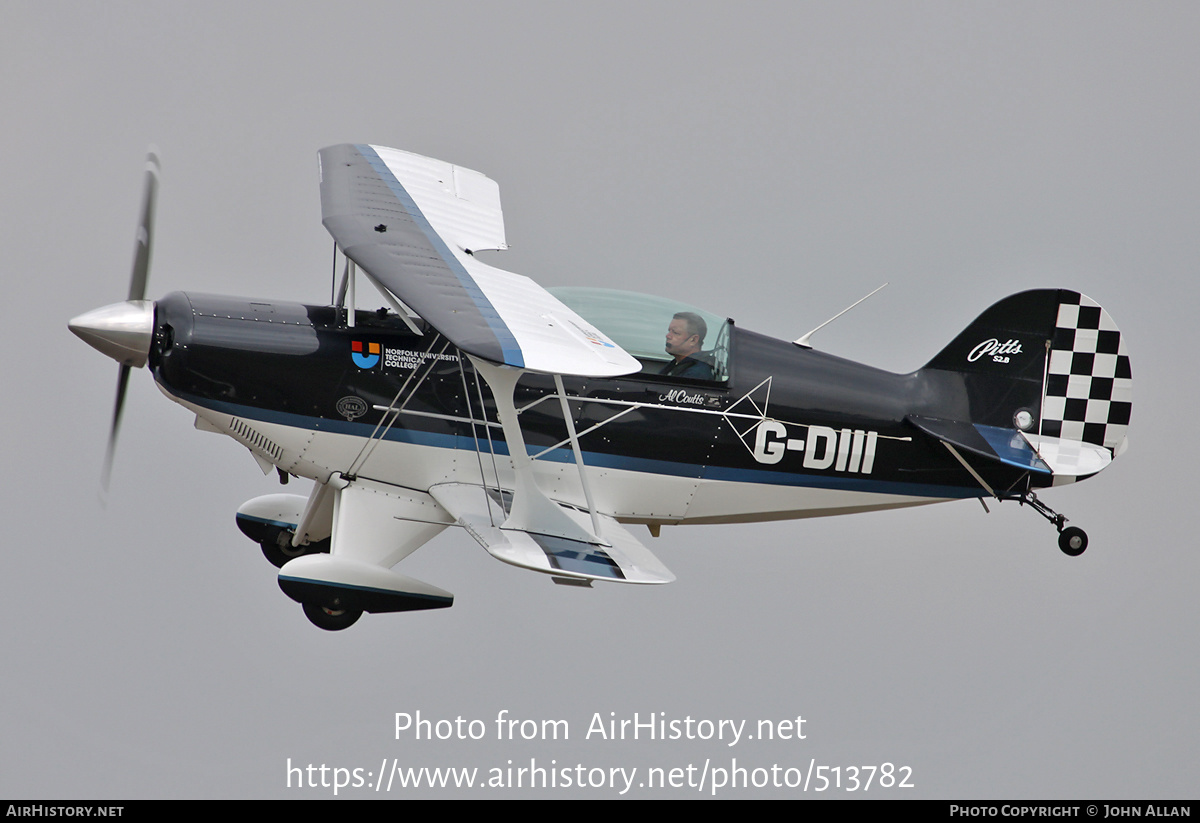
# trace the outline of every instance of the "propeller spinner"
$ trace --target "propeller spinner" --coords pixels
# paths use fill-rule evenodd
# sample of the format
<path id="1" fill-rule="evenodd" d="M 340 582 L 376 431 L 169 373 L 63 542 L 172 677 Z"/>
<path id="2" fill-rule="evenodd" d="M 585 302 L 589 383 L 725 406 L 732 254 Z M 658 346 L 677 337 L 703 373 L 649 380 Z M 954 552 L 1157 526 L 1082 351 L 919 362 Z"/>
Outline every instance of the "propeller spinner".
<path id="1" fill-rule="evenodd" d="M 152 146 L 147 157 L 144 191 L 128 297 L 126 301 L 89 311 L 70 320 L 68 326 L 72 332 L 99 351 L 120 363 L 114 409 L 103 473 L 103 487 L 107 491 L 115 447 L 131 368 L 144 366 L 147 362 L 154 332 L 154 303 L 144 299 L 151 257 L 154 217 L 160 169 L 157 153 Z"/>

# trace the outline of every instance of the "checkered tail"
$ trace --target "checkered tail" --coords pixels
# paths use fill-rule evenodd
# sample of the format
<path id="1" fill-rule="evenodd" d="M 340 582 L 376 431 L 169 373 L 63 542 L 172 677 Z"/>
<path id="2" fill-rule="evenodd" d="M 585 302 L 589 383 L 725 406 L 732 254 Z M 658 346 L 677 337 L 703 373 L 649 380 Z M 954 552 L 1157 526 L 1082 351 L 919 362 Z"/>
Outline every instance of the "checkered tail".
<path id="1" fill-rule="evenodd" d="M 1117 454 L 1122 450 L 1130 420 L 1132 401 L 1132 381 L 1129 357 L 1123 337 L 1109 314 L 1097 303 L 1086 295 L 1064 290 L 1060 294 L 1056 324 L 1046 367 L 1045 392 L 1040 434 L 1102 446 Z"/>

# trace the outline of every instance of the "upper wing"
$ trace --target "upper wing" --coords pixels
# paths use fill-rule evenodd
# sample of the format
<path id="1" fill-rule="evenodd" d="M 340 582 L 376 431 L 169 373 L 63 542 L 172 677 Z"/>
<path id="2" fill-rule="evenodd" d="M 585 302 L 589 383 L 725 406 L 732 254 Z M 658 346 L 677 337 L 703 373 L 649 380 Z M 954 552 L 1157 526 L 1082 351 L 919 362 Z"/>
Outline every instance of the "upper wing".
<path id="1" fill-rule="evenodd" d="M 383 147 L 343 144 L 320 151 L 322 221 L 346 255 L 463 351 L 492 362 L 539 372 L 586 376 L 615 376 L 639 371 L 639 362 L 529 278 L 490 267 L 474 258 L 474 250 L 507 248 L 497 185 L 484 175 L 430 158 Z"/>

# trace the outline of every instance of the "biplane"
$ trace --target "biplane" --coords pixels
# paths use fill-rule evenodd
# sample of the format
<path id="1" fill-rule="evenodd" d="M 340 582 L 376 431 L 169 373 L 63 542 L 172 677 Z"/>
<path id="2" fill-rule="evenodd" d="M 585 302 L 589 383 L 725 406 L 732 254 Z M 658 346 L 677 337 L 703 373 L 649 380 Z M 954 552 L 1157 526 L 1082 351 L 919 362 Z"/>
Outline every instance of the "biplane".
<path id="1" fill-rule="evenodd" d="M 383 146 L 345 144 L 319 151 L 322 218 L 345 262 L 336 300 L 319 306 L 182 292 L 145 300 L 159 164 L 151 154 L 128 300 L 71 319 L 70 330 L 121 364 L 105 474 L 107 479 L 131 368 L 148 366 L 161 392 L 194 414 L 197 429 L 229 436 L 247 448 L 265 473 L 312 480 L 308 495 L 269 494 L 242 504 L 236 522 L 278 569 L 278 584 L 321 629 L 345 629 L 365 613 L 449 607 L 453 594 L 393 570 L 406 557 L 447 527 L 459 528 L 500 561 L 548 575 L 557 583 L 587 587 L 596 581 L 662 585 L 675 579 L 634 528 L 656 537 L 663 525 L 754 522 L 857 513 L 969 498 L 1026 504 L 1056 526 L 1061 551 L 1078 556 L 1087 546 L 1087 535 L 1037 498 L 1037 491 L 1085 479 L 1107 467 L 1125 446 L 1133 386 L 1125 342 L 1109 314 L 1090 298 L 1067 289 L 1040 289 L 1009 296 L 985 311 L 920 370 L 898 375 L 814 350 L 807 340 L 775 340 L 676 299 L 597 288 L 549 288 L 484 263 L 478 254 L 507 248 L 498 186 L 482 173 Z M 384 306 L 366 311 L 361 289 L 374 287 Z"/>

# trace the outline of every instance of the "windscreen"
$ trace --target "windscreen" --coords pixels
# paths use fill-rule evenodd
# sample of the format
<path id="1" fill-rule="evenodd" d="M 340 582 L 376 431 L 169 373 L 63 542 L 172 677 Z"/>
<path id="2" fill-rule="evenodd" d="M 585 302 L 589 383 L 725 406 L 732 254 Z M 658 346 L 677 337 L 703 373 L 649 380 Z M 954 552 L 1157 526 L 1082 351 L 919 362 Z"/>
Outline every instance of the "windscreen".
<path id="1" fill-rule="evenodd" d="M 689 331 L 704 330 L 695 358 L 711 366 L 713 382 L 725 382 L 728 378 L 730 321 L 675 299 L 618 290 L 583 287 L 558 287 L 547 290 L 582 317 L 592 324 L 642 363 L 642 374 L 659 374 L 673 359 L 666 349 L 667 332 L 674 320 L 681 315 L 685 316 Z M 701 318 L 698 325 L 694 318 Z"/>

